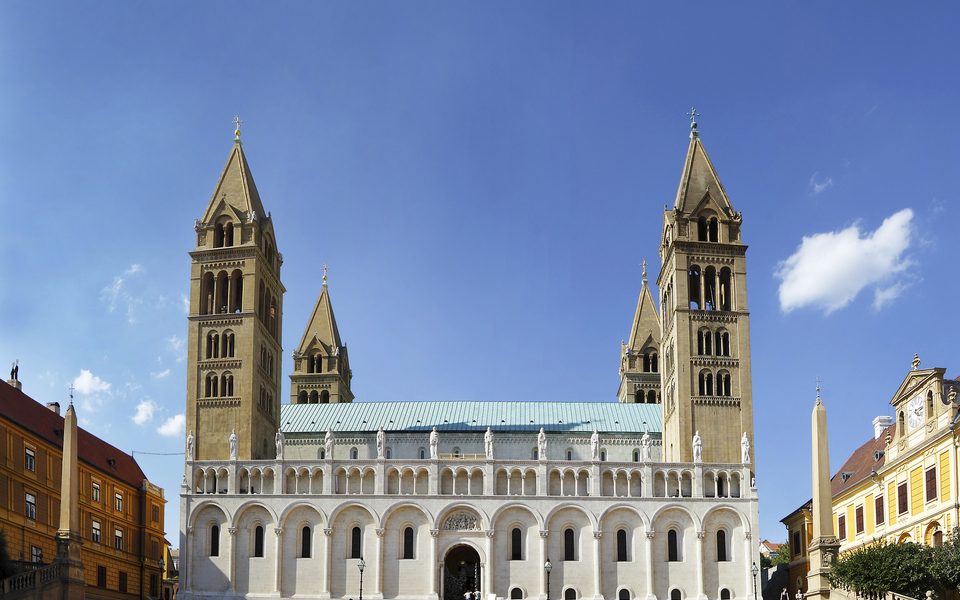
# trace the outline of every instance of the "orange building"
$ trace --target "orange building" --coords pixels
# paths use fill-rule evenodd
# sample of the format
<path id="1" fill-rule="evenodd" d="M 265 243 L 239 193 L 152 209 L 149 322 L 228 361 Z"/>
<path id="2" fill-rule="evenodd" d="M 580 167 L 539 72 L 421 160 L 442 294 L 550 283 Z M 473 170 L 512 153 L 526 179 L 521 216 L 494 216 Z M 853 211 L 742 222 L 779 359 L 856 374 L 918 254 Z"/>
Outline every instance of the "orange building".
<path id="1" fill-rule="evenodd" d="M 135 600 L 142 597 L 159 598 L 161 594 L 161 572 L 158 563 L 163 556 L 165 500 L 162 489 L 150 483 L 132 457 L 80 428 L 78 442 L 81 529 L 83 540 L 82 555 L 88 597 L 115 600 Z M 59 525 L 62 450 L 64 421 L 57 403 L 45 407 L 20 391 L 18 382 L 0 383 L 0 526 L 5 532 L 10 559 L 36 563 L 50 563 L 56 554 L 55 535 Z"/>

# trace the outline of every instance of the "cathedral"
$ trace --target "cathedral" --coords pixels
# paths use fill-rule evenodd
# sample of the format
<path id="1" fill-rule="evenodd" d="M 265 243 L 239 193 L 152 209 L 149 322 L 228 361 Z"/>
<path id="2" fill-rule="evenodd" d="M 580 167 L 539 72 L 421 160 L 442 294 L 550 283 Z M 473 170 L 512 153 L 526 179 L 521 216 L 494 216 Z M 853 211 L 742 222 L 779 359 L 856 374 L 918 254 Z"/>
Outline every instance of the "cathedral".
<path id="1" fill-rule="evenodd" d="M 655 297 L 644 275 L 628 341 L 621 344 L 619 402 L 387 402 L 354 397 L 348 351 L 341 339 L 325 275 L 312 315 L 301 315 L 305 331 L 292 353 L 289 403 L 282 403 L 282 257 L 269 212 L 265 211 L 243 151 L 239 131 L 211 198 L 195 227 L 189 312 L 186 464 L 180 499 L 180 595 L 189 600 L 241 597 L 260 598 L 457 600 L 472 591 L 485 600 L 608 600 L 755 599 L 759 502 L 753 476 L 753 427 L 745 254 L 741 214 L 735 211 L 693 125 L 676 199 L 664 212 Z"/>

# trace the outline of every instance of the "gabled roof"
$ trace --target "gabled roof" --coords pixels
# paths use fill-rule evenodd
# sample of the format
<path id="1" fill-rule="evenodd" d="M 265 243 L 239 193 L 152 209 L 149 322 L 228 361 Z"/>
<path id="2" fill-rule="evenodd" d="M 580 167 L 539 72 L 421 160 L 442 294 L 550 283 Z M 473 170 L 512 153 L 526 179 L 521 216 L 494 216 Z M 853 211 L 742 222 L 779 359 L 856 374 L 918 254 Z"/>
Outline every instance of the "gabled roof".
<path id="1" fill-rule="evenodd" d="M 241 142 L 237 139 L 219 179 L 207 208 L 201 220 L 204 223 L 211 223 L 220 212 L 223 202 L 227 205 L 231 211 L 243 221 L 248 221 L 254 212 L 261 228 L 269 217 L 263 207 L 255 184 L 242 148 Z"/>
<path id="2" fill-rule="evenodd" d="M 559 403 L 553 402 L 463 401 L 459 402 L 400 401 L 396 402 L 362 402 L 319 404 L 281 404 L 281 427 L 284 433 L 321 433 L 330 428 L 335 432 L 376 432 L 381 425 L 387 431 L 430 431 L 434 425 L 439 431 L 482 432 L 489 426 L 494 431 L 536 432 L 542 427 L 549 433 L 570 432 L 592 432 L 595 427 L 602 433 L 644 433 L 644 421 L 653 436 L 661 432 L 661 406 L 657 404 L 644 404 L 609 402 L 579 402 Z"/>
<path id="3" fill-rule="evenodd" d="M 731 204 L 698 135 L 692 135 L 674 205 L 674 209 L 686 214 L 691 214 L 699 209 L 704 203 L 711 203 L 722 216 L 729 217 L 733 216 L 734 212 Z"/>
<path id="4" fill-rule="evenodd" d="M 56 432 L 64 430 L 64 418 L 34 400 L 13 386 L 0 382 L 0 416 L 29 431 L 37 437 L 62 450 L 63 444 Z M 134 458 L 83 429 L 78 426 L 78 456 L 80 461 L 107 475 L 118 479 L 140 490 L 145 476 Z"/>
<path id="5" fill-rule="evenodd" d="M 888 433 L 892 435 L 894 430 L 894 425 L 890 425 L 876 439 L 871 439 L 856 450 L 852 454 L 831 479 L 831 496 L 835 497 L 838 494 L 871 476 L 871 471 L 878 471 L 885 463 L 885 455 L 879 456 L 879 460 L 875 460 L 876 452 L 885 450 L 885 438 Z M 847 474 L 846 479 L 843 474 Z"/>
<path id="6" fill-rule="evenodd" d="M 930 378 L 938 376 L 942 379 L 946 371 L 946 368 L 932 368 L 921 370 L 913 370 L 909 372 L 891 399 L 890 404 L 895 406 L 898 400 L 902 399 L 903 395 L 911 393 L 917 387 L 927 382 Z"/>
<path id="7" fill-rule="evenodd" d="M 644 277 L 628 344 L 628 347 L 635 351 L 640 351 L 651 338 L 659 347 L 661 326 L 655 303 L 645 278 Z"/>
<path id="8" fill-rule="evenodd" d="M 300 354 L 305 354 L 315 347 L 315 338 L 323 345 L 325 353 L 331 353 L 342 347 L 340 336 L 330 301 L 327 285 L 325 281 L 297 350 Z"/>

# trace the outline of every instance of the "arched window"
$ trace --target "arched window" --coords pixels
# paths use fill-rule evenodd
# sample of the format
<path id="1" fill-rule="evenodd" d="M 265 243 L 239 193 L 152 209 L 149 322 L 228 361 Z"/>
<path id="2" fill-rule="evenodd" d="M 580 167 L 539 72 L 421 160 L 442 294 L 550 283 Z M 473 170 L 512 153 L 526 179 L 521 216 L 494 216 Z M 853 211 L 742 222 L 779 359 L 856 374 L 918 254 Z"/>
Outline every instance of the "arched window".
<path id="1" fill-rule="evenodd" d="M 713 375 L 707 370 L 702 370 L 699 375 L 699 396 L 713 396 Z"/>
<path id="2" fill-rule="evenodd" d="M 538 460 L 539 458 L 538 453 L 538 449 L 536 448 L 535 447 L 532 451 L 532 459 L 534 460 Z"/>
<path id="3" fill-rule="evenodd" d="M 219 556 L 220 534 L 220 529 L 218 525 L 212 525 L 210 532 L 210 556 Z"/>
<path id="4" fill-rule="evenodd" d="M 311 558 L 311 528 L 306 526 L 301 531 L 301 547 L 300 558 Z"/>
<path id="5" fill-rule="evenodd" d="M 513 528 L 511 532 L 511 560 L 522 560 L 522 530 L 519 528 Z"/>
<path id="6" fill-rule="evenodd" d="M 651 372 L 659 372 L 658 355 L 656 352 L 651 352 L 650 355 Z"/>
<path id="7" fill-rule="evenodd" d="M 670 600 L 682 600 L 682 595 L 679 589 L 673 589 L 670 593 Z"/>
<path id="8" fill-rule="evenodd" d="M 350 455 L 352 460 L 353 458 L 355 461 L 358 457 L 358 451 L 356 448 L 352 448 L 351 451 Z"/>
<path id="9" fill-rule="evenodd" d="M 704 290 L 704 304 L 706 310 L 717 310 L 716 297 L 716 270 L 713 266 L 705 268 L 703 282 Z"/>
<path id="10" fill-rule="evenodd" d="M 716 532 L 717 556 L 717 562 L 725 562 L 729 560 L 728 557 L 726 542 L 726 533 L 722 528 Z"/>
<path id="11" fill-rule="evenodd" d="M 725 588 L 723 588 L 720 593 L 720 599 L 723 600 L 729 600 L 731 599 L 731 595 L 729 590 Z"/>
<path id="12" fill-rule="evenodd" d="M 708 241 L 708 235 L 707 218 L 704 216 L 700 216 L 697 220 L 697 241 Z"/>
<path id="13" fill-rule="evenodd" d="M 523 591 L 519 588 L 512 588 L 510 595 L 511 600 L 523 600 Z"/>
<path id="14" fill-rule="evenodd" d="M 411 526 L 404 529 L 403 540 L 403 559 L 414 559 L 414 530 Z"/>
<path id="15" fill-rule="evenodd" d="M 681 561 L 680 560 L 679 532 L 675 529 L 670 529 L 668 532 L 668 561 L 673 562 Z"/>
<path id="16" fill-rule="evenodd" d="M 229 247 L 234 245 L 233 232 L 233 226 L 232 222 L 227 222 L 223 227 L 223 236 L 224 234 L 223 246 Z"/>
<path id="17" fill-rule="evenodd" d="M 575 531 L 571 528 L 567 528 L 564 532 L 564 556 L 563 560 L 568 561 L 576 561 L 575 548 Z"/>
<path id="18" fill-rule="evenodd" d="M 568 449 L 566 452 L 566 460 L 570 461 L 573 460 L 573 456 L 572 452 L 573 451 Z"/>
<path id="19" fill-rule="evenodd" d="M 633 453 L 633 462 L 639 462 L 639 455 L 640 455 L 638 450 L 634 450 Z"/>
<path id="20" fill-rule="evenodd" d="M 732 285 L 731 270 L 727 267 L 725 267 L 720 270 L 719 277 L 719 305 L 721 310 L 727 311 L 731 310 L 732 304 Z"/>
<path id="21" fill-rule="evenodd" d="M 223 340 L 224 348 L 222 353 L 224 357 L 235 357 L 235 334 L 231 332 L 224 334 Z"/>
<path id="22" fill-rule="evenodd" d="M 928 391 L 926 396 L 927 402 L 927 418 L 933 417 L 934 412 L 934 407 L 933 396 L 932 391 Z"/>
<path id="23" fill-rule="evenodd" d="M 300 391 L 298 395 L 298 403 L 300 404 L 304 404 L 308 403 L 308 395 L 306 391 Z"/>
<path id="24" fill-rule="evenodd" d="M 264 557 L 264 528 L 259 525 L 255 528 L 254 539 L 254 548 L 253 557 Z"/>
<path id="25" fill-rule="evenodd" d="M 576 590 L 573 588 L 569 588 L 565 590 L 564 595 L 564 600 L 576 600 L 577 596 L 576 595 Z"/>
<path id="26" fill-rule="evenodd" d="M 385 451 L 385 459 L 391 459 L 392 457 L 392 449 L 390 448 L 386 448 Z"/>
<path id="27" fill-rule="evenodd" d="M 460 458 L 461 454 L 460 448 L 456 447 L 454 448 L 453 449 L 453 457 L 456 458 Z"/>
<path id="28" fill-rule="evenodd" d="M 901 411 L 898 416 L 898 435 L 902 437 L 905 433 L 904 420 L 904 413 L 905 412 Z"/>
<path id="29" fill-rule="evenodd" d="M 309 399 L 309 403 L 313 404 L 317 404 L 318 402 L 319 396 L 317 391 L 315 390 L 314 390 L 310 392 Z"/>
<path id="30" fill-rule="evenodd" d="M 646 400 L 648 404 L 655 404 L 657 403 L 657 399 L 656 392 L 653 390 L 649 390 L 647 394 L 647 398 Z"/>
<path id="31" fill-rule="evenodd" d="M 217 223 L 214 228 L 214 247 L 219 248 L 224 246 L 224 227 L 222 223 Z"/>
<path id="32" fill-rule="evenodd" d="M 323 390 L 320 394 L 319 399 L 319 403 L 324 404 L 330 403 L 329 402 L 329 397 L 330 395 L 328 390 Z"/>
<path id="33" fill-rule="evenodd" d="M 697 310 L 701 310 L 700 298 L 701 278 L 701 273 L 699 267 L 693 266 L 688 272 L 688 287 L 689 289 L 688 308 Z"/>
<path id="34" fill-rule="evenodd" d="M 351 558 L 359 559 L 362 555 L 362 550 L 361 545 L 362 541 L 361 534 L 361 527 L 354 527 L 351 532 Z"/>
<path id="35" fill-rule="evenodd" d="M 712 242 L 718 242 L 719 236 L 719 220 L 715 217 L 711 217 L 708 221 L 707 225 L 709 241 Z"/>
<path id="36" fill-rule="evenodd" d="M 627 533 L 625 529 L 619 529 L 616 534 L 617 552 L 617 561 L 623 562 L 628 560 L 627 545 Z"/>
<path id="37" fill-rule="evenodd" d="M 605 450 L 601 450 L 600 455 L 600 460 L 602 461 L 606 461 L 606 452 Z"/>
<path id="38" fill-rule="evenodd" d="M 618 593 L 618 600 L 630 600 L 630 594 L 629 590 L 625 589 L 621 589 Z"/>
<path id="39" fill-rule="evenodd" d="M 634 398 L 634 402 L 637 403 L 642 403 L 643 401 L 644 395 L 643 391 L 639 389 L 635 391 Z"/>
<path id="40" fill-rule="evenodd" d="M 425 448 L 420 447 L 422 448 L 419 448 L 418 453 L 419 459 L 423 460 L 424 459 L 426 458 L 426 453 Z"/>

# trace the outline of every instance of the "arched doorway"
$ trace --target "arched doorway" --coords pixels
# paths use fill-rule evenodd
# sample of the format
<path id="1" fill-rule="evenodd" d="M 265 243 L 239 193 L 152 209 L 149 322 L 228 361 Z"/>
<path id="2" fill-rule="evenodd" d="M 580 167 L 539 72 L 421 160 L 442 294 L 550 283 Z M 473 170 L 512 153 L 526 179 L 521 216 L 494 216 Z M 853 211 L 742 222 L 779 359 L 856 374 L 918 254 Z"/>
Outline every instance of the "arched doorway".
<path id="1" fill-rule="evenodd" d="M 481 592 L 480 585 L 482 575 L 479 554 L 473 547 L 463 544 L 458 544 L 448 551 L 444 560 L 443 577 L 443 600 L 463 600 L 467 591 Z"/>

